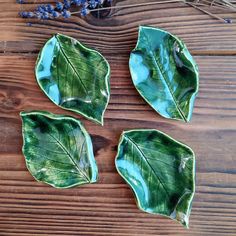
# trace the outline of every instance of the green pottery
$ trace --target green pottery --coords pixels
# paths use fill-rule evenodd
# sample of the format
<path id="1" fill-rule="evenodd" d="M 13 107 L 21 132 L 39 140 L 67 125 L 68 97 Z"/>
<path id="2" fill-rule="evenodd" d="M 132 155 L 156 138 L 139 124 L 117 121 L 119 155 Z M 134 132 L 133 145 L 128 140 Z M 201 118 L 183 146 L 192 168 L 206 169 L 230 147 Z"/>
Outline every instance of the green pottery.
<path id="1" fill-rule="evenodd" d="M 42 49 L 37 59 L 35 71 L 37 81 L 40 87 L 49 98 L 49 99 L 62 108 L 75 112 L 82 115 L 91 120 L 103 125 L 103 121 L 104 113 L 108 104 L 110 95 L 110 86 L 109 82 L 110 74 L 110 66 L 104 57 L 97 51 L 87 48 L 75 39 L 61 34 L 57 34 L 50 39 L 49 39 Z"/>
<path id="2" fill-rule="evenodd" d="M 190 148 L 159 131 L 151 129 L 152 130 L 136 130 L 126 131 L 122 134 L 119 145 L 115 163 L 119 173 L 130 186 L 133 191 L 136 198 L 138 207 L 144 212 L 163 215 L 175 220 L 188 227 L 189 223 L 189 218 L 191 210 L 192 201 L 195 190 L 195 157 L 193 152 Z"/>
<path id="3" fill-rule="evenodd" d="M 190 121 L 193 110 L 195 98 L 198 92 L 199 82 L 198 67 L 183 42 L 175 36 L 165 31 L 155 28 L 143 26 L 140 26 L 139 31 L 139 35 L 137 45 L 131 54 L 129 63 L 132 80 L 137 90 L 150 106 L 163 117 L 172 119 L 181 120 L 186 122 Z"/>
<path id="4" fill-rule="evenodd" d="M 79 121 L 73 117 L 60 115 L 55 115 L 51 113 L 40 111 L 33 111 L 31 112 L 21 112 L 21 116 L 23 124 L 22 130 L 24 143 L 22 150 L 25 157 L 26 164 L 28 169 L 32 175 L 37 181 L 41 181 L 51 185 L 56 188 L 67 188 L 79 185 L 96 182 L 98 177 L 98 172 L 96 162 L 94 158 L 92 143 L 89 135 L 85 129 Z"/>

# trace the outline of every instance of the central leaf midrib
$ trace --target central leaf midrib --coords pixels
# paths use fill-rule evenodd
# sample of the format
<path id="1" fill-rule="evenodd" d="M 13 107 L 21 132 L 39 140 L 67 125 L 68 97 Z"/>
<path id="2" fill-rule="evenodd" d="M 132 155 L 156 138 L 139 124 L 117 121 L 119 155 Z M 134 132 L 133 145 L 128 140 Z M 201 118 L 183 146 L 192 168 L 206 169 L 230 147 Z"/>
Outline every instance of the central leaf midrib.
<path id="1" fill-rule="evenodd" d="M 157 178 L 165 191 L 167 196 L 169 197 L 170 196 L 167 190 L 162 182 L 162 181 L 159 176 L 158 176 L 156 172 L 151 165 L 141 149 L 139 148 L 138 144 L 135 143 L 132 139 L 125 135 L 123 136 L 130 142 L 132 142 L 130 143 L 136 147 L 136 148 L 141 154 L 144 158 L 146 162 L 151 169 L 154 174 Z"/>
<path id="2" fill-rule="evenodd" d="M 164 80 L 173 99 L 175 105 L 178 111 L 178 112 L 182 118 L 186 121 L 187 121 L 187 120 L 180 107 L 176 99 L 172 90 L 169 85 L 169 84 L 165 78 L 164 74 L 161 69 L 158 62 L 157 61 L 154 55 L 152 50 L 148 44 L 150 55 L 151 53 L 151 57 L 154 62 L 154 63 L 159 70 L 163 79 Z M 144 35 L 148 43 L 150 44 L 149 40 L 146 34 L 143 32 Z"/>
<path id="3" fill-rule="evenodd" d="M 62 149 L 67 155 L 71 161 L 75 166 L 79 173 L 81 173 L 88 182 L 90 182 L 89 178 L 85 175 L 81 169 L 77 164 L 75 160 L 73 158 L 70 153 L 64 145 L 56 138 L 52 135 L 50 135 Z"/>
<path id="4" fill-rule="evenodd" d="M 57 36 L 55 36 L 59 46 L 60 50 L 62 53 L 64 57 L 75 73 L 78 77 L 81 83 L 83 88 L 87 95 L 88 95 L 87 89 L 85 85 L 82 80 L 82 79 L 72 63 L 71 63 L 66 54 L 64 51 L 64 50 L 60 44 L 60 41 Z"/>
<path id="5" fill-rule="evenodd" d="M 154 62 L 154 63 L 159 70 L 163 79 L 165 82 L 172 97 L 175 105 L 181 117 L 186 121 L 185 115 L 183 113 L 177 101 L 171 88 L 169 84 L 165 78 L 164 74 L 161 69 L 158 62 L 155 57 L 152 51 L 151 52 L 151 56 Z"/>

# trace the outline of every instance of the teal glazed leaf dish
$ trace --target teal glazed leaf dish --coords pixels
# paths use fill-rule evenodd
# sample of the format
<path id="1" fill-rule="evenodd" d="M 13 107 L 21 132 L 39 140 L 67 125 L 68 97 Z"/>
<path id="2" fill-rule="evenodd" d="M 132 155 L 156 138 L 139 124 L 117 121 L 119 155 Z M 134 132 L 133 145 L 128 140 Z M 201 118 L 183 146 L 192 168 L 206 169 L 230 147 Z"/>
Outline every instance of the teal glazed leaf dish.
<path id="1" fill-rule="evenodd" d="M 175 140 L 163 133 L 157 130 L 133 130 L 124 132 L 121 137 L 116 158 L 116 167 L 119 173 L 125 181 L 129 184 L 135 195 L 138 207 L 143 211 L 149 213 L 163 215 L 175 220 L 179 222 L 183 225 L 188 228 L 192 202 L 195 190 L 195 157 L 193 151 L 185 145 Z"/>
<path id="2" fill-rule="evenodd" d="M 74 186 L 96 182 L 98 177 L 98 172 L 96 162 L 94 158 L 92 143 L 89 135 L 80 122 L 72 117 L 68 116 L 56 115 L 51 113 L 40 111 L 33 111 L 31 112 L 21 112 L 21 116 L 23 124 L 22 130 L 24 143 L 22 149 L 28 169 L 34 178 L 38 181 L 44 182 L 56 188 L 69 188 Z"/>
<path id="3" fill-rule="evenodd" d="M 139 93 L 150 106 L 163 117 L 188 122 L 191 120 L 195 99 L 197 95 L 199 87 L 199 77 L 198 68 L 194 60 L 183 42 L 175 36 L 167 32 L 160 29 L 144 26 L 140 26 L 138 41 L 135 49 L 131 52 L 129 64 L 132 79 L 135 86 Z"/>
<path id="4" fill-rule="evenodd" d="M 69 110 L 82 115 L 91 120 L 103 125 L 103 121 L 104 113 L 108 104 L 110 96 L 110 67 L 107 61 L 100 53 L 85 46 L 75 39 L 61 34 L 56 34 L 46 42 L 39 55 L 36 64 L 35 72 L 37 81 L 40 87 L 49 98 L 49 99 L 62 108 Z"/>

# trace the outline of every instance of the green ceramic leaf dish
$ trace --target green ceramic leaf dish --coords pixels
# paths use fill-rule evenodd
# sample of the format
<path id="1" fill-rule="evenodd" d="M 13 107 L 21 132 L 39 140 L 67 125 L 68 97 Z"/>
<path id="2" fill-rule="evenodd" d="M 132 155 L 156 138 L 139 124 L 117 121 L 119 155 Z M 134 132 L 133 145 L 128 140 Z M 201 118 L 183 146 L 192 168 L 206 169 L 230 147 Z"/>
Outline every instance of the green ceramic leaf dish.
<path id="1" fill-rule="evenodd" d="M 94 158 L 92 143 L 89 135 L 85 129 L 79 121 L 69 116 L 55 115 L 51 113 L 40 111 L 33 111 L 31 112 L 21 112 L 21 116 L 23 124 L 22 130 L 24 143 L 22 150 L 25 157 L 27 168 L 36 180 L 47 183 L 57 188 L 68 188 L 79 185 L 96 182 L 98 177 L 98 172 L 96 162 Z"/>
<path id="2" fill-rule="evenodd" d="M 185 44 L 175 36 L 165 31 L 156 28 L 140 26 L 139 31 L 139 36 L 137 44 L 130 56 L 130 61 L 129 63 L 132 80 L 136 88 L 140 94 L 152 108 L 161 115 L 166 118 L 181 120 L 188 122 L 191 118 L 193 110 L 195 98 L 198 92 L 199 86 L 199 81 L 198 68 L 194 60 L 187 49 Z"/>
<path id="3" fill-rule="evenodd" d="M 103 125 L 103 117 L 110 98 L 110 86 L 109 82 L 110 74 L 110 66 L 104 57 L 97 51 L 87 48 L 75 39 L 61 34 L 56 34 L 44 45 L 37 59 L 35 71 L 37 82 L 49 99 L 62 108 L 73 111 L 84 116 L 89 119 Z"/>
<path id="4" fill-rule="evenodd" d="M 191 210 L 192 201 L 195 190 L 195 157 L 193 151 L 188 147 L 157 130 L 133 130 L 124 132 L 121 137 L 116 158 L 116 167 L 119 173 L 130 186 L 134 192 L 137 202 L 138 207 L 142 210 L 149 213 L 163 215 L 175 220 L 176 220 L 188 228 L 189 222 L 189 218 Z"/>

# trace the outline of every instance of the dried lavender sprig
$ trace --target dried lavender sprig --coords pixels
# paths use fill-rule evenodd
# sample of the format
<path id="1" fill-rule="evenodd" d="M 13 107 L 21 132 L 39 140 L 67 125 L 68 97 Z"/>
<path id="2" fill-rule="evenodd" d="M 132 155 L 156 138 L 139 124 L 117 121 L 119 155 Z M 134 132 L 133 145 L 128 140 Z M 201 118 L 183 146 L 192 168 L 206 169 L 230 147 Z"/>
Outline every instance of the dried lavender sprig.
<path id="1" fill-rule="evenodd" d="M 57 18 L 61 16 L 65 18 L 69 18 L 71 15 L 70 9 L 72 6 L 76 6 L 81 8 L 80 12 L 81 16 L 85 16 L 90 13 L 89 9 L 92 9 L 102 5 L 104 2 L 104 0 L 63 0 L 63 2 L 59 1 L 57 1 L 56 6 L 54 6 L 50 4 L 44 5 L 46 4 L 40 5 L 35 9 L 35 11 L 28 12 L 24 11 L 19 14 L 21 17 L 26 18 L 31 18 L 48 19 L 52 19 Z M 25 1 L 23 0 L 16 0 L 19 1 Z M 110 2 L 113 0 L 107 0 Z"/>
<path id="2" fill-rule="evenodd" d="M 189 5 L 201 11 L 206 14 L 207 14 L 212 17 L 217 19 L 224 23 L 232 23 L 232 19 L 225 19 L 218 16 L 212 13 L 197 6 L 199 3 L 199 1 L 195 2 L 190 1 L 186 0 L 167 0 L 165 1 L 158 1 L 143 3 L 131 4 L 116 6 L 107 7 L 103 8 L 93 9 L 87 10 L 90 12 L 102 10 L 115 9 L 128 8 L 135 7 L 152 5 L 161 4 L 171 3 L 184 2 L 184 3 Z M 73 12 L 72 15 L 80 13 L 80 11 L 76 11 L 78 12 Z M 214 4 L 214 1 L 211 1 L 212 4 Z M 205 6 L 207 5 L 203 4 L 201 4 Z M 222 9 L 223 7 L 225 5 L 222 5 Z"/>
<path id="3" fill-rule="evenodd" d="M 100 11 L 105 10 L 110 10 L 117 9 L 128 8 L 142 6 L 154 5 L 159 4 L 168 3 L 183 2 L 183 0 L 166 0 L 164 1 L 159 1 L 143 3 L 131 4 L 115 6 L 107 7 L 103 7 L 97 8 L 99 7 L 93 8 L 83 8 L 79 11 L 72 12 L 71 15 L 79 14 L 83 16 L 84 16 L 92 12 Z M 108 0 L 108 2 L 112 3 L 112 0 Z"/>
<path id="4" fill-rule="evenodd" d="M 26 3 L 25 0 L 16 0 L 16 3 L 21 4 L 25 4 Z"/>
<path id="5" fill-rule="evenodd" d="M 45 12 L 31 12 L 23 11 L 18 14 L 23 18 L 31 18 L 46 19 L 44 20 L 49 19 L 54 19 L 60 17 L 61 14 L 55 11 L 50 14 L 51 13 Z"/>
<path id="6" fill-rule="evenodd" d="M 196 6 L 199 4 L 205 5 L 210 4 L 210 6 L 216 5 L 218 7 L 222 5 L 222 8 L 226 6 L 228 6 L 231 10 L 234 6 L 236 10 L 236 8 L 233 4 L 226 0 L 221 0 L 221 2 L 218 0 L 208 1 L 210 0 L 202 0 L 198 1 L 190 0 L 175 0 L 157 1 L 144 3 L 140 3 L 120 6 L 102 7 L 100 8 L 98 7 L 103 5 L 104 0 L 63 0 L 63 3 L 59 1 L 56 3 L 56 7 L 54 9 L 49 7 L 48 10 L 45 5 L 40 5 L 38 10 L 36 10 L 36 14 L 39 11 L 44 18 L 46 17 L 44 15 L 48 16 L 46 12 L 51 13 L 56 10 L 60 13 L 60 15 L 68 19 L 71 15 L 79 13 L 81 16 L 85 16 L 91 12 L 95 11 L 111 9 L 115 9 L 135 7 L 142 6 L 153 5 L 157 4 L 170 3 L 179 2 L 183 2 L 219 20 L 222 22 L 227 23 L 232 23 L 232 19 L 224 19 L 201 8 L 202 7 Z M 80 6 L 81 7 L 80 11 L 77 11 L 72 13 L 71 14 L 69 10 L 72 5 Z M 24 16 L 32 16 L 32 14 L 23 14 L 23 17 L 28 18 Z M 16 0 L 19 1 L 25 1 L 23 0 Z M 110 2 L 113 0 L 107 0 Z"/>
<path id="7" fill-rule="evenodd" d="M 208 11 L 203 9 L 192 3 L 186 1 L 185 3 L 202 12 L 216 19 L 217 19 L 223 23 L 232 23 L 232 20 L 230 19 L 225 19 L 219 16 Z"/>
<path id="8" fill-rule="evenodd" d="M 234 1 L 234 4 L 233 1 L 223 0 L 198 0 L 197 3 L 201 3 L 207 6 L 212 6 L 216 5 L 217 7 L 217 5 L 223 7 L 221 8 L 226 8 L 232 10 L 236 10 L 236 6 Z M 193 2 L 194 4 L 194 2 L 190 0 L 186 0 L 189 2 Z"/>
<path id="9" fill-rule="evenodd" d="M 166 1 L 161 1 L 149 2 L 143 3 L 131 4 L 115 6 L 100 8 L 93 9 L 89 9 L 89 12 L 104 10 L 111 10 L 116 9 L 127 8 L 143 6 L 153 5 L 169 3 L 183 2 L 183 0 L 164 0 Z M 77 14 L 81 12 L 79 11 L 75 11 L 77 12 L 73 12 L 72 15 L 75 14 Z M 111 0 L 110 1 L 111 3 Z"/>

